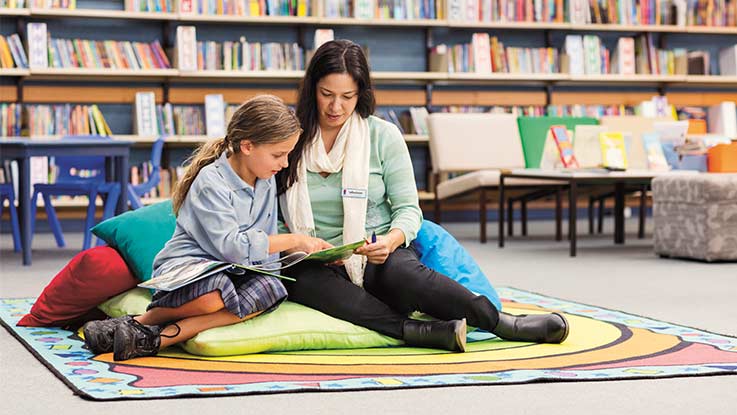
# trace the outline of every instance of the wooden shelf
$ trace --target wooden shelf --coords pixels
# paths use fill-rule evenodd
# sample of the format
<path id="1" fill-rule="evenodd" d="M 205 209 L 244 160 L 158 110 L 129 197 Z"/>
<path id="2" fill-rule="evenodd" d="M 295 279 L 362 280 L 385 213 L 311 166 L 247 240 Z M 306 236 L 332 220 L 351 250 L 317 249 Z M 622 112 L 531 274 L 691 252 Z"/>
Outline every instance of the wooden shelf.
<path id="1" fill-rule="evenodd" d="M 372 80 L 379 81 L 428 81 L 443 80 L 447 79 L 447 73 L 443 72 L 421 72 L 399 71 L 375 71 L 371 73 Z"/>
<path id="2" fill-rule="evenodd" d="M 96 68 L 47 68 L 43 69 L 30 69 L 30 77 L 41 79 L 60 79 L 69 78 L 76 79 L 81 77 L 86 78 L 94 77 L 97 78 L 123 78 L 127 79 L 134 78 L 155 78 L 159 79 L 169 77 L 179 76 L 179 71 L 176 69 L 144 69 L 140 70 L 126 69 Z"/>
<path id="3" fill-rule="evenodd" d="M 611 83 L 615 84 L 626 83 L 642 84 L 643 83 L 682 82 L 686 81 L 686 75 L 658 75 L 638 74 L 632 75 L 610 74 L 604 74 L 600 75 L 570 75 L 567 80 L 578 83 L 601 83 L 606 84 Z"/>
<path id="4" fill-rule="evenodd" d="M 30 15 L 30 10 L 27 8 L 8 8 L 2 7 L 4 8 L 0 8 L 0 16 L 26 16 Z"/>
<path id="5" fill-rule="evenodd" d="M 176 13 L 154 12 L 140 12 L 120 10 L 90 9 L 85 9 L 81 8 L 75 9 L 51 8 L 30 8 L 30 15 L 34 17 L 48 17 L 71 18 L 96 18 L 117 19 L 140 20 L 147 20 L 168 21 L 179 20 L 179 15 Z"/>
<path id="6" fill-rule="evenodd" d="M 731 76 L 699 75 L 686 75 L 686 84 L 722 85 L 737 86 L 737 76 Z"/>
<path id="7" fill-rule="evenodd" d="M 448 73 L 448 79 L 452 81 L 508 81 L 512 80 L 517 81 L 530 81 L 534 82 L 547 81 L 555 81 L 566 80 L 570 77 L 566 74 L 554 73 L 529 74 L 519 73 Z"/>
<path id="8" fill-rule="evenodd" d="M 260 24 L 268 25 L 269 24 L 275 24 L 316 25 L 320 24 L 320 18 L 309 16 L 305 17 L 287 16 L 250 16 L 228 15 L 189 14 L 180 13 L 178 17 L 178 21 L 189 22 L 214 23 L 231 23 L 235 24 L 239 23 Z"/>
<path id="9" fill-rule="evenodd" d="M 507 22 L 503 21 L 485 22 L 448 21 L 447 27 L 454 28 L 483 29 L 502 29 L 525 30 L 563 30 L 570 29 L 572 26 L 568 23 L 542 22 L 538 23 L 532 22 Z"/>
<path id="10" fill-rule="evenodd" d="M 318 18 L 318 24 L 323 25 L 346 26 L 352 25 L 355 26 L 373 26 L 396 27 L 444 27 L 448 25 L 446 20 L 432 19 L 381 19 L 337 18 Z"/>
<path id="11" fill-rule="evenodd" d="M 16 68 L 1 68 L 0 71 L 0 76 L 27 76 L 30 74 L 30 70 L 26 69 Z"/>
<path id="12" fill-rule="evenodd" d="M 237 80 L 244 79 L 267 80 L 282 80 L 297 81 L 304 76 L 304 70 L 279 70 L 265 71 L 261 70 L 257 71 L 237 70 L 233 71 L 219 70 L 199 70 L 194 72 L 182 71 L 178 71 L 178 79 L 195 79 L 199 80 L 206 79 L 222 79 L 224 78 Z"/>
<path id="13" fill-rule="evenodd" d="M 404 138 L 407 143 L 425 143 L 429 142 L 429 136 L 427 135 L 413 134 L 404 134 Z"/>

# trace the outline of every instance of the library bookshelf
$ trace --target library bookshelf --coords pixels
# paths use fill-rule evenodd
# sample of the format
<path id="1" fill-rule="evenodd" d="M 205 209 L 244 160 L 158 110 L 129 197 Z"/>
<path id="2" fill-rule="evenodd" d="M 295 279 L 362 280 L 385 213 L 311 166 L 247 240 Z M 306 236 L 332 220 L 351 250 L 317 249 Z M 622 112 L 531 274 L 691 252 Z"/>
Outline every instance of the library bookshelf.
<path id="1" fill-rule="evenodd" d="M 712 105 L 725 100 L 737 100 L 737 76 L 705 75 L 573 75 L 566 73 L 454 73 L 429 71 L 429 63 L 424 71 L 373 71 L 372 77 L 377 85 L 377 104 L 386 107 L 472 105 L 534 106 L 584 104 L 633 104 L 652 94 L 640 90 L 646 88 L 668 96 L 672 104 L 704 106 Z M 258 93 L 273 93 L 293 105 L 296 100 L 296 86 L 304 74 L 302 70 L 248 71 L 156 69 L 142 70 L 79 68 L 50 68 L 46 69 L 0 69 L 0 101 L 27 103 L 90 103 L 133 104 L 136 90 L 154 90 L 157 103 L 200 104 L 207 93 L 223 93 L 227 102 L 238 102 Z M 349 29 L 355 27 L 378 30 L 397 28 L 422 32 L 422 44 L 408 53 L 428 57 L 428 49 L 433 46 L 437 31 L 463 32 L 470 36 L 474 31 L 495 32 L 503 36 L 507 33 L 538 38 L 542 34 L 548 47 L 552 35 L 575 33 L 605 33 L 626 36 L 643 34 L 670 35 L 694 35 L 694 44 L 707 43 L 712 36 L 720 37 L 737 35 L 737 27 L 603 24 L 577 24 L 562 22 L 465 22 L 442 19 L 413 19 L 409 20 L 276 16 L 257 17 L 195 14 L 175 12 L 138 12 L 81 8 L 71 10 L 31 8 L 19 9 L 0 8 L 0 18 L 15 22 L 20 31 L 26 21 L 45 21 L 69 19 L 105 19 L 125 21 L 160 22 L 162 42 L 167 50 L 174 46 L 166 34 L 171 25 L 211 25 L 234 28 L 255 26 L 297 31 L 298 43 L 306 49 L 308 42 L 305 33 L 309 29 L 329 27 Z M 167 146 L 193 147 L 207 139 L 203 136 L 172 136 L 167 139 Z M 145 147 L 155 138 L 129 135 L 114 135 Z M 422 145 L 428 141 L 427 136 L 405 135 L 407 143 Z M 591 91 L 599 87 L 617 90 L 616 96 Z M 493 89 L 500 87 L 521 89 L 515 91 Z M 382 53 L 381 49 L 371 48 L 371 54 Z M 634 87 L 619 91 L 620 86 Z M 146 83 L 134 88 L 134 83 Z"/>

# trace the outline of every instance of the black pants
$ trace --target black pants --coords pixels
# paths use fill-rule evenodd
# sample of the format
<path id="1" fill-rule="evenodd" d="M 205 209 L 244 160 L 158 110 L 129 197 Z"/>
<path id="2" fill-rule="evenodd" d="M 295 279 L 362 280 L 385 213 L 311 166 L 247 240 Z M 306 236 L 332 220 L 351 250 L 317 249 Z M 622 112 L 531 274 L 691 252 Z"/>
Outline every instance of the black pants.
<path id="1" fill-rule="evenodd" d="M 395 338 L 403 338 L 403 325 L 412 311 L 420 311 L 442 320 L 449 320 L 467 318 L 467 324 L 492 332 L 498 321 L 498 313 L 494 305 L 484 296 L 477 296 L 461 285 L 446 276 L 428 268 L 419 261 L 416 251 L 411 245 L 409 248 L 400 247 L 388 257 L 385 263 L 380 265 L 368 264 L 365 271 L 363 289 L 351 282 L 344 267 L 332 266 L 310 261 L 305 261 L 285 270 L 285 275 L 293 276 L 297 282 L 284 281 L 290 300 L 315 309 L 332 316 Z"/>

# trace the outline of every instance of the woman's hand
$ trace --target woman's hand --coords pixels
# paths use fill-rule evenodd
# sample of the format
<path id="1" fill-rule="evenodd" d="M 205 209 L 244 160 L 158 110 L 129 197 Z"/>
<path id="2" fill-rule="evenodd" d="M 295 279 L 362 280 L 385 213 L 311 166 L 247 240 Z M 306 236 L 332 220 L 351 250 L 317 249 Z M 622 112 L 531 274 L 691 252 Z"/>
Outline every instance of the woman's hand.
<path id="1" fill-rule="evenodd" d="M 377 236 L 376 242 L 367 244 L 355 250 L 355 254 L 364 255 L 366 256 L 369 263 L 376 264 L 383 264 L 391 253 L 393 253 L 404 241 L 404 236 L 403 232 L 397 229 L 392 229 L 387 235 Z"/>

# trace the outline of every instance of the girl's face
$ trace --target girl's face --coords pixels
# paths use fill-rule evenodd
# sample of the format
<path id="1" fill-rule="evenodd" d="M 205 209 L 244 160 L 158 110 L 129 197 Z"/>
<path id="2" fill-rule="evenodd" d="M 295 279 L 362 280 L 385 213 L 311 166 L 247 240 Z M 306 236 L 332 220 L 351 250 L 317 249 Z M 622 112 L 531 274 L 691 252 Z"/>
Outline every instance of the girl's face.
<path id="1" fill-rule="evenodd" d="M 288 167 L 288 161 L 287 157 L 296 144 L 300 134 L 295 134 L 287 139 L 276 143 L 257 145 L 248 140 L 242 140 L 240 144 L 241 153 L 243 154 L 241 166 L 247 183 L 254 185 L 257 178 L 265 180 L 269 179 L 282 169 Z"/>
<path id="2" fill-rule="evenodd" d="M 329 130 L 341 127 L 352 114 L 356 108 L 359 90 L 356 81 L 348 73 L 333 73 L 322 78 L 318 81 L 316 91 L 316 96 L 318 111 L 318 121 L 321 129 L 325 130 Z"/>

